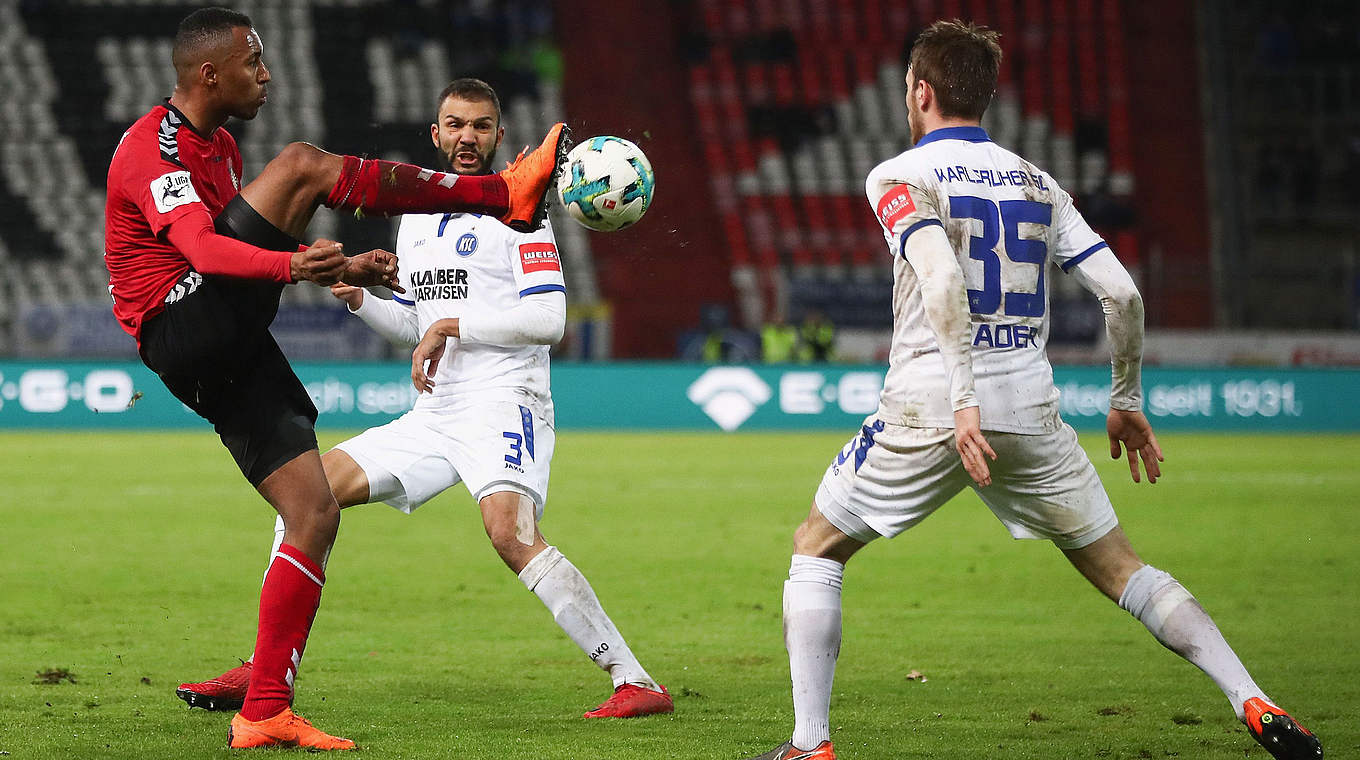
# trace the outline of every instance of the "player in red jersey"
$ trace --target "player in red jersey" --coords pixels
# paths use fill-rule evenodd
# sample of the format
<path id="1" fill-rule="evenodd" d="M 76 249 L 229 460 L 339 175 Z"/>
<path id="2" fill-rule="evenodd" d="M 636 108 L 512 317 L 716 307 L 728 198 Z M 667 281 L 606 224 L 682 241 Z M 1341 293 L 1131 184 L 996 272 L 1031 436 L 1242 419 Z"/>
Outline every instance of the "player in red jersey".
<path id="1" fill-rule="evenodd" d="M 460 177 L 404 164 L 333 155 L 299 142 L 287 147 L 256 180 L 241 189 L 242 160 L 232 137 L 221 128 L 229 117 L 252 119 L 265 101 L 269 72 L 262 61 L 263 45 L 248 16 L 213 7 L 190 14 L 179 26 L 172 53 L 178 79 L 173 95 L 127 130 L 110 164 L 106 213 L 106 258 L 116 317 L 137 340 L 141 358 L 182 402 L 211 422 L 243 473 L 285 521 L 285 539 L 272 561 L 263 584 L 251 687 L 229 730 L 230 747 L 301 746 L 317 749 L 350 749 L 354 742 L 321 732 L 291 711 L 292 685 L 320 597 L 325 561 L 338 529 L 339 509 L 325 479 L 313 431 L 316 409 L 269 332 L 283 285 L 307 278 L 320 284 L 396 285 L 396 258 L 381 250 L 346 259 L 339 244 L 321 239 L 309 247 L 296 242 L 318 206 L 382 214 L 472 211 L 496 216 L 510 226 L 529 229 L 541 224 L 544 198 L 568 146 L 564 125 L 555 125 L 542 145 L 496 176 Z"/>

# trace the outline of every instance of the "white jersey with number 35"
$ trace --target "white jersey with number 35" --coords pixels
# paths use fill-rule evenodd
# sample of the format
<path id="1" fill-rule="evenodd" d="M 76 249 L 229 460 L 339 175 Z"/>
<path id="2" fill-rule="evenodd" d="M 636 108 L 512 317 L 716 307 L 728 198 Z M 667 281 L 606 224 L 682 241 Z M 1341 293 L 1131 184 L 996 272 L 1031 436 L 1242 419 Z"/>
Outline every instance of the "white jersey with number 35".
<path id="1" fill-rule="evenodd" d="M 879 417 L 888 422 L 916 427 L 954 427 L 945 366 L 924 311 L 919 279 L 902 253 L 909 236 L 932 224 L 943 227 L 962 270 L 970 309 L 973 371 L 983 430 L 1022 433 L 1050 432 L 1059 429 L 1058 394 L 1044 349 L 1049 329 L 1047 277 L 1050 259 L 1066 271 L 1106 245 L 1075 209 L 1071 197 L 1048 175 L 1015 154 L 993 143 L 981 127 L 949 127 L 930 132 L 913 148 L 877 166 L 868 176 L 865 189 L 894 257 L 894 321 L 890 365 L 880 400 Z"/>

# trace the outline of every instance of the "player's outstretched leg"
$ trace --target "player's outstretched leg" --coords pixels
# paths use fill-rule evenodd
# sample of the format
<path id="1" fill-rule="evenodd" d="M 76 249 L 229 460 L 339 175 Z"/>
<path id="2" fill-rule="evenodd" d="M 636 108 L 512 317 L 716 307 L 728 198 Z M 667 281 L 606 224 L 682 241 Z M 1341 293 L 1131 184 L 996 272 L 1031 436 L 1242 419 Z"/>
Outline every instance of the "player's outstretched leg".
<path id="1" fill-rule="evenodd" d="M 546 546 L 520 570 L 519 577 L 528 589 L 536 594 L 553 615 L 555 621 L 595 664 L 610 674 L 616 690 L 603 704 L 583 714 L 587 718 L 627 718 L 674 712 L 673 700 L 663 685 L 658 685 L 642 666 L 615 625 L 606 613 L 586 578 L 556 547 Z"/>
<path id="2" fill-rule="evenodd" d="M 300 240 L 317 208 L 322 206 L 363 215 L 389 216 L 410 213 L 471 212 L 491 215 L 517 230 L 531 231 L 540 227 L 545 216 L 548 190 L 553 186 L 570 147 L 569 132 L 562 123 L 554 125 L 540 146 L 525 153 L 499 174 L 461 176 L 404 163 L 333 154 L 306 143 L 291 143 L 272 160 L 257 178 L 243 188 L 240 195 L 249 206 L 274 227 Z"/>
<path id="3" fill-rule="evenodd" d="M 485 495 L 479 502 L 487 535 L 501 559 L 543 603 L 566 634 L 597 666 L 609 673 L 615 689 L 611 697 L 584 717 L 637 717 L 674 711 L 673 700 L 664 687 L 658 684 L 641 665 L 617 628 L 603 609 L 595 592 L 582 573 L 555 547 L 547 545 L 537 525 L 538 505 L 532 498 L 515 491 L 506 490 Z"/>
<path id="4" fill-rule="evenodd" d="M 1141 622 L 1161 644 L 1198 667 L 1215 682 L 1229 700 L 1237 717 L 1247 725 L 1250 734 L 1276 757 L 1288 759 L 1322 757 L 1322 747 L 1316 737 L 1304 730 L 1283 711 L 1273 705 L 1252 678 L 1201 604 L 1170 574 L 1142 562 L 1133 550 L 1121 528 L 1117 527 L 1087 547 L 1064 551 L 1075 567 L 1098 588 Z M 1252 709 L 1257 710 L 1255 726 L 1252 722 Z"/>
<path id="5" fill-rule="evenodd" d="M 464 175 L 435 171 L 408 164 L 349 156 L 341 157 L 343 163 L 336 172 L 332 161 L 327 166 L 324 178 L 339 177 L 324 195 L 326 207 L 364 214 L 393 215 L 407 213 L 474 212 L 492 215 L 521 233 L 541 228 L 546 213 L 548 192 L 554 185 L 571 145 L 570 134 L 565 124 L 556 123 L 536 149 L 524 152 L 499 173 L 492 175 Z"/>

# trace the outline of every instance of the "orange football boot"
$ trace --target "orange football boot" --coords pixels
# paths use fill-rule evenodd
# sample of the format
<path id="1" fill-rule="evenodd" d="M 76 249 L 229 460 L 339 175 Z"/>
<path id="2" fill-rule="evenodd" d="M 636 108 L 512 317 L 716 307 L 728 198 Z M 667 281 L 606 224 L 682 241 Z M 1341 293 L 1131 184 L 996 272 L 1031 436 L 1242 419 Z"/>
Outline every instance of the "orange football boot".
<path id="1" fill-rule="evenodd" d="M 540 146 L 531 151 L 523 152 L 497 174 L 506 182 L 509 196 L 507 213 L 498 218 L 501 222 L 520 232 L 530 232 L 540 228 L 546 215 L 548 191 L 553 187 L 571 146 L 570 130 L 560 121 L 550 129 Z"/>
<path id="2" fill-rule="evenodd" d="M 351 740 L 330 735 L 314 727 L 308 720 L 297 715 L 288 707 L 277 715 L 260 721 L 248 721 L 239 712 L 233 717 L 228 733 L 228 744 L 229 748 L 297 747 L 315 750 L 343 750 L 356 749 L 357 745 Z"/>

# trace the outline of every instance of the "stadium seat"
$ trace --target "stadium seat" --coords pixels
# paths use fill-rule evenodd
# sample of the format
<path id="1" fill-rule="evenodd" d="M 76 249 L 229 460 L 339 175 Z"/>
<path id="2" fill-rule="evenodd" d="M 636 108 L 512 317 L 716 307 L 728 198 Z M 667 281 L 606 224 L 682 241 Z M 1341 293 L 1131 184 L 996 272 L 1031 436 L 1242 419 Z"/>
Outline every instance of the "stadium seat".
<path id="1" fill-rule="evenodd" d="M 197 4 L 186 0 L 85 0 L 75 4 L 0 3 L 0 273 L 7 275 L 0 317 L 0 342 L 8 347 L 18 300 L 52 299 L 107 304 L 107 273 L 102 263 L 104 184 L 108 158 L 124 128 L 173 90 L 174 74 L 169 62 L 174 23 Z M 434 97 L 456 72 L 481 75 L 499 88 L 505 109 L 507 135 L 501 158 L 508 159 L 523 145 L 536 143 L 547 126 L 564 115 L 560 85 L 519 64 L 501 64 L 488 53 L 508 56 L 535 42 L 552 24 L 549 0 L 524 0 L 510 9 L 514 21 L 488 36 L 488 11 L 474 10 L 454 18 L 433 4 L 412 4 L 417 23 L 404 27 L 372 0 L 263 0 L 242 5 L 265 35 L 268 63 L 275 80 L 268 105 L 252 123 L 229 122 L 241 148 L 248 180 L 291 140 L 304 139 L 344 153 L 402 156 L 425 164 L 432 160 L 427 137 Z M 600 298 L 586 233 L 555 209 L 552 216 L 562 249 L 571 302 L 594 303 Z M 363 221 L 324 212 L 316 217 L 307 236 L 343 239 L 352 250 L 392 246 L 391 221 Z M 312 307 L 336 304 L 324 289 L 301 287 L 287 290 L 286 306 Z M 90 77 L 88 60 L 96 63 L 103 76 Z"/>

